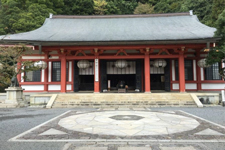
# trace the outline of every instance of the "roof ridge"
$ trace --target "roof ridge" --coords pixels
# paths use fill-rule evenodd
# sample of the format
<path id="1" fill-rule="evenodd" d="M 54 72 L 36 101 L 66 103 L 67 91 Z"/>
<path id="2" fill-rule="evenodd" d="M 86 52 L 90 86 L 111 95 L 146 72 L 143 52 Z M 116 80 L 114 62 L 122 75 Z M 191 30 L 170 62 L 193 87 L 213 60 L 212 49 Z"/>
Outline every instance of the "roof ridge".
<path id="1" fill-rule="evenodd" d="M 179 16 L 190 16 L 190 13 L 188 12 L 182 12 L 180 13 L 169 13 L 153 14 L 138 14 L 122 15 L 53 15 L 49 18 L 58 19 L 87 19 L 104 18 L 137 18 L 144 17 L 142 18 L 151 17 L 162 17 Z"/>

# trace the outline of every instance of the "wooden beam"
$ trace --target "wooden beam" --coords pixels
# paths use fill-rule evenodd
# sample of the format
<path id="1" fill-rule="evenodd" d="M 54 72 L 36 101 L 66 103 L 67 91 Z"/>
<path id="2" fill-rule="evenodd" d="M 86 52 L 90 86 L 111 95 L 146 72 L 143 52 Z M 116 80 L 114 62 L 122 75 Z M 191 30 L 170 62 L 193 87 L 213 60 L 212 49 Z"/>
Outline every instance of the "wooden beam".
<path id="1" fill-rule="evenodd" d="M 169 44 L 167 45 L 119 45 L 99 46 L 42 46 L 42 50 L 46 50 L 51 51 L 62 49 L 62 48 L 68 50 L 91 50 L 96 48 L 100 49 L 109 50 L 129 49 L 146 49 L 146 47 L 150 48 L 151 49 L 163 49 L 161 48 L 170 49 L 179 48 L 184 47 L 188 49 L 189 48 L 195 49 L 196 48 L 203 48 L 207 46 L 204 44 Z"/>
<path id="2" fill-rule="evenodd" d="M 130 55 L 126 56 L 99 56 L 99 59 L 144 59 L 144 55 L 135 55 L 131 56 L 133 55 Z"/>
<path id="3" fill-rule="evenodd" d="M 150 59 L 154 58 L 152 59 L 157 58 L 165 58 L 163 59 L 169 58 L 167 59 L 174 58 L 179 58 L 179 57 L 178 53 L 177 55 L 150 55 Z"/>

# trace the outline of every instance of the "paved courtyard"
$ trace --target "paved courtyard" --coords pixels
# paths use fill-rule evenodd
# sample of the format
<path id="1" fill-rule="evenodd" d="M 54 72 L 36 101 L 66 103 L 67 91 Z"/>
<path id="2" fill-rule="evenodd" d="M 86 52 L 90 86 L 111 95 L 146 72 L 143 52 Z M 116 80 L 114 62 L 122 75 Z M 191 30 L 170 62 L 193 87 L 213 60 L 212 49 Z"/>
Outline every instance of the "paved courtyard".
<path id="1" fill-rule="evenodd" d="M 223 107 L 217 106 L 218 107 L 195 108 L 127 108 L 111 109 L 113 108 L 101 109 L 85 108 L 81 109 L 77 108 L 65 109 L 36 109 L 32 108 L 12 109 L 0 109 L 0 129 L 1 133 L 0 138 L 0 149 L 6 150 L 23 149 L 39 149 L 43 150 L 47 149 L 66 150 L 153 150 L 209 150 L 213 149 L 217 150 L 224 149 L 225 143 L 225 111 Z"/>

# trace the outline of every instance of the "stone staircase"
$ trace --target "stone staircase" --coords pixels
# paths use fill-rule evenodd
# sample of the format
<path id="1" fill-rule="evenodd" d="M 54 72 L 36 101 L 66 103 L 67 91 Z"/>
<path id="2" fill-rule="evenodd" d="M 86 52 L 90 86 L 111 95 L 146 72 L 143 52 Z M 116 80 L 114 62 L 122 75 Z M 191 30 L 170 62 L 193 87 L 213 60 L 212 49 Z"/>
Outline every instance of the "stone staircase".
<path id="1" fill-rule="evenodd" d="M 196 103 L 192 97 L 189 93 L 139 93 L 98 93 L 97 94 L 91 93 L 68 93 L 66 94 L 58 94 L 58 95 L 54 102 L 52 106 L 53 108 L 72 107 L 84 107 L 105 108 L 115 108 L 124 107 L 128 108 L 137 107 L 169 107 L 167 106 L 176 107 L 188 107 L 192 106 L 193 107 L 197 107 Z"/>

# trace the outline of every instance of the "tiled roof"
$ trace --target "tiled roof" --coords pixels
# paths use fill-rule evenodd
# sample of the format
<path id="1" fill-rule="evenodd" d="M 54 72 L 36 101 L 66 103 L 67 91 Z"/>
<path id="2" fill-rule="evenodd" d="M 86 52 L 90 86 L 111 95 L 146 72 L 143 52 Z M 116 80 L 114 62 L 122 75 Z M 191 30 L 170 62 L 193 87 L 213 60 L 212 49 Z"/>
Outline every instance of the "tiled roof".
<path id="1" fill-rule="evenodd" d="M 4 36 L 0 36 L 0 43 L 9 41 L 23 41 L 30 42 L 28 41 L 53 42 L 106 42 L 129 41 L 160 41 L 183 40 L 202 39 L 213 38 L 216 29 L 205 25 L 201 23 L 195 15 L 191 15 L 188 13 L 176 13 L 172 14 L 163 14 L 141 15 L 126 15 L 84 16 L 52 16 L 51 18 L 47 18 L 44 23 L 41 27 L 33 31 L 22 33 Z"/>

